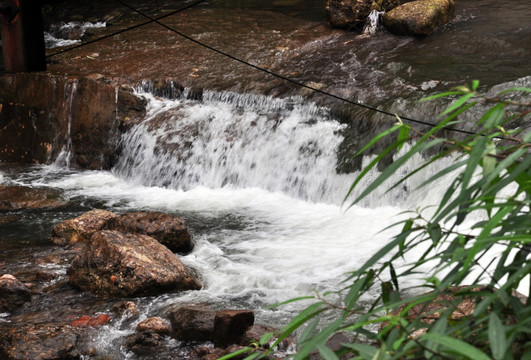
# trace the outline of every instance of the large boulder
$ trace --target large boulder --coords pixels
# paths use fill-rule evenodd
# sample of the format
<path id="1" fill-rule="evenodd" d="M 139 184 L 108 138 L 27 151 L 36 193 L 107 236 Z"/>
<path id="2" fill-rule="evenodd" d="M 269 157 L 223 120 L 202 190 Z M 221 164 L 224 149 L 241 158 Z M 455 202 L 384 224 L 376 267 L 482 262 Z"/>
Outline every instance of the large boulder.
<path id="1" fill-rule="evenodd" d="M 397 35 L 426 36 L 431 34 L 436 27 L 446 24 L 454 17 L 455 9 L 454 0 L 418 0 L 401 5 L 383 15 L 383 24 L 389 32 Z"/>
<path id="2" fill-rule="evenodd" d="M 148 235 L 154 238 L 174 252 L 183 253 L 190 252 L 193 248 L 193 244 L 191 236 L 185 221 L 181 218 L 176 216 L 155 212 L 135 212 L 133 213 L 128 213 L 112 219 L 106 223 L 104 228 L 110 230 L 114 230 L 126 233 L 143 234 Z"/>
<path id="3" fill-rule="evenodd" d="M 23 283 L 11 275 L 5 273 L 0 279 L 0 312 L 11 312 L 17 309 L 22 306 L 27 302 L 31 300 L 31 293 L 29 288 Z"/>
<path id="4" fill-rule="evenodd" d="M 108 211 L 100 209 L 95 209 L 90 211 L 89 211 L 76 218 L 67 220 L 55 226 L 52 231 L 52 242 L 58 245 L 74 244 L 79 242 L 86 243 L 94 232 L 101 230 L 104 225 L 111 219 L 118 217 L 118 215 Z"/>
<path id="5" fill-rule="evenodd" d="M 380 11 L 388 11 L 410 0 L 327 0 L 326 5 L 326 12 L 330 26 L 338 28 L 353 29 L 362 29 L 369 15 L 373 10 Z"/>
<path id="6" fill-rule="evenodd" d="M 34 188 L 23 186 L 6 186 L 0 185 L 0 211 L 4 211 L 28 209 L 35 209 L 56 208 L 64 205 L 66 202 L 61 198 L 59 193 L 51 190 Z"/>
<path id="7" fill-rule="evenodd" d="M 116 231 L 103 230 L 94 233 L 84 251 L 77 255 L 68 271 L 70 283 L 84 290 L 106 298 L 126 297 L 146 295 L 154 295 L 173 291 L 196 290 L 200 289 L 201 285 L 194 275 L 186 268 L 175 254 L 150 236 L 134 234 L 123 234 Z"/>
<path id="8" fill-rule="evenodd" d="M 47 324 L 40 324 L 36 325 L 32 324 L 13 327 L 9 327 L 0 329 L 0 358 L 7 360 L 69 360 L 80 359 L 81 355 L 78 346 L 79 334 L 71 327 L 67 325 Z"/>

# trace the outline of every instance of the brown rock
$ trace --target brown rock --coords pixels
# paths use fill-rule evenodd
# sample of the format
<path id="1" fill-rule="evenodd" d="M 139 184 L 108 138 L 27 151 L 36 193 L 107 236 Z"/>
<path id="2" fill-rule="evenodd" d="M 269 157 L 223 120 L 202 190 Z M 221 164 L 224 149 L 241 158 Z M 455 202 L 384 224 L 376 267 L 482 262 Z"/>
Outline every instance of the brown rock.
<path id="1" fill-rule="evenodd" d="M 97 317 L 92 317 L 88 315 L 84 315 L 74 320 L 70 323 L 71 326 L 76 327 L 99 327 L 108 323 L 112 320 L 111 319 L 108 315 L 102 314 L 101 314 Z"/>
<path id="2" fill-rule="evenodd" d="M 383 15 L 383 24 L 389 32 L 397 35 L 426 36 L 431 34 L 437 26 L 443 25 L 449 22 L 454 16 L 455 8 L 453 0 L 418 0 L 401 5 Z"/>
<path id="3" fill-rule="evenodd" d="M 31 300 L 31 293 L 28 287 L 13 276 L 8 274 L 4 274 L 0 279 L 0 312 L 11 312 L 22 306 L 27 302 Z"/>
<path id="4" fill-rule="evenodd" d="M 84 252 L 77 255 L 68 271 L 70 283 L 86 291 L 90 291 L 101 297 L 124 297 L 144 295 L 154 295 L 172 291 L 197 290 L 201 288 L 201 284 L 181 262 L 177 256 L 153 238 L 145 235 L 124 234 L 114 231 L 104 230 L 93 234 Z"/>
<path id="5" fill-rule="evenodd" d="M 65 201 L 61 199 L 59 193 L 51 190 L 39 189 L 23 186 L 6 186 L 0 185 L 0 211 L 4 211 L 26 209 L 35 209 L 56 208 L 64 205 Z"/>
<path id="6" fill-rule="evenodd" d="M 144 117 L 146 107 L 134 94 L 123 90 L 114 83 L 106 83 L 85 78 L 74 79 L 48 73 L 17 73 L 0 75 L 0 102 L 3 106 L 0 116 L 2 127 L 0 134 L 0 161 L 24 163 L 49 163 L 54 161 L 70 138 L 72 146 L 72 166 L 95 169 L 109 169 L 117 159 L 120 128 L 125 121 Z"/>
<path id="7" fill-rule="evenodd" d="M 214 338 L 214 322 L 216 314 L 214 310 L 207 309 L 200 307 L 187 306 L 176 309 L 169 314 L 171 325 L 171 336 L 180 341 L 212 341 Z"/>
<path id="8" fill-rule="evenodd" d="M 135 329 L 139 332 L 146 332 L 144 331 L 153 332 L 162 335 L 170 335 L 170 326 L 162 319 L 158 317 L 151 317 L 139 323 Z"/>
<path id="9" fill-rule="evenodd" d="M 363 29 L 366 21 L 372 10 L 383 11 L 388 11 L 399 5 L 412 0 L 326 0 L 326 11 L 329 23 L 333 27 L 351 29 Z"/>
<path id="10" fill-rule="evenodd" d="M 81 355 L 78 349 L 78 334 L 68 325 L 45 324 L 31 325 L 23 325 L 12 328 L 4 328 L 0 329 L 0 355 L 2 359 L 9 360 L 75 360 L 80 359 Z"/>
<path id="11" fill-rule="evenodd" d="M 242 340 L 247 329 L 253 325 L 254 321 L 254 313 L 250 310 L 223 310 L 216 313 L 214 321 L 214 344 L 218 347 L 225 347 L 234 344 L 239 344 Z"/>
<path id="12" fill-rule="evenodd" d="M 190 252 L 193 248 L 193 244 L 190 233 L 184 219 L 172 215 L 155 212 L 137 212 L 125 214 L 112 219 L 105 225 L 105 229 L 118 231 L 126 233 L 143 234 L 148 235 L 154 238 L 174 252 L 185 253 Z"/>
<path id="13" fill-rule="evenodd" d="M 119 216 L 109 211 L 98 209 L 94 209 L 83 214 L 76 218 L 67 220 L 55 226 L 52 231 L 52 242 L 58 245 L 73 244 L 80 242 L 86 243 L 94 232 L 101 230 L 104 225 L 111 219 L 118 217 Z"/>

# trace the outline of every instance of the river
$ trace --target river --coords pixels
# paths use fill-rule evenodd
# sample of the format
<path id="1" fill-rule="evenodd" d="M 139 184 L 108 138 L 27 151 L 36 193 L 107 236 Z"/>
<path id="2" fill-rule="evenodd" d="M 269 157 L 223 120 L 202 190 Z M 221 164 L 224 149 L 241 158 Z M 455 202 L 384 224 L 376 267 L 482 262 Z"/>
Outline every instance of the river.
<path id="1" fill-rule="evenodd" d="M 66 207 L 40 212 L 15 211 L 2 215 L 16 215 L 18 221 L 0 224 L 0 261 L 3 265 L 2 271 L 16 274 L 43 268 L 59 274 L 58 282 L 65 278 L 68 265 L 45 265 L 35 260 L 58 252 L 49 241 L 51 228 L 56 224 L 94 208 L 103 208 L 119 213 L 142 210 L 160 211 L 181 216 L 188 222 L 196 245 L 192 254 L 180 257 L 185 264 L 196 270 L 204 285 L 203 290 L 136 299 L 141 315 L 135 322 L 115 321 L 101 328 L 94 341 L 101 353 L 123 359 L 139 359 L 120 346 L 124 337 L 134 332 L 135 324 L 147 317 L 161 315 L 171 306 L 180 303 L 203 303 L 219 308 L 250 308 L 255 311 L 257 322 L 281 328 L 305 303 L 295 303 L 271 310 L 267 306 L 290 298 L 337 288 L 347 273 L 361 264 L 390 239 L 396 230 L 380 231 L 397 220 L 401 211 L 436 202 L 445 185 L 444 180 L 427 191 L 412 191 L 434 168 L 389 193 L 377 192 L 360 205 L 350 208 L 343 204 L 344 197 L 357 173 L 337 173 L 338 151 L 348 133 L 343 130 L 349 125 L 335 117 L 332 101 L 304 96 L 294 90 L 282 90 L 282 97 L 256 94 L 245 86 L 220 89 L 213 85 L 204 91 L 202 101 L 182 99 L 162 99 L 138 89 L 137 95 L 146 99 L 148 111 L 145 120 L 124 134 L 122 155 L 111 171 L 86 171 L 69 168 L 68 151 L 52 165 L 24 165 L 0 164 L 0 185 L 22 185 L 59 190 L 68 202 Z M 457 1 L 457 19 L 426 39 L 398 38 L 382 32 L 362 38 L 340 32 L 333 32 L 323 39 L 306 40 L 290 58 L 270 64 L 272 69 L 288 66 L 300 70 L 293 76 L 300 81 L 324 82 L 327 90 L 368 103 L 407 112 L 412 117 L 434 116 L 440 109 L 415 102 L 419 97 L 479 78 L 485 90 L 531 85 L 529 5 L 527 0 L 515 0 L 509 5 L 494 0 L 472 1 Z M 15 315 L 2 314 L 0 321 L 13 323 L 42 322 L 49 318 L 68 319 L 72 314 L 109 313 L 112 304 L 65 287 L 35 300 Z M 234 1 L 220 5 L 213 2 L 196 11 L 246 11 L 252 17 L 269 16 L 278 11 L 284 20 L 290 17 L 314 22 L 324 20 L 315 0 L 306 12 L 299 11 L 300 1 L 276 1 L 266 8 L 263 1 L 248 2 Z M 158 355 L 157 359 L 172 359 L 180 344 L 169 341 L 167 352 Z M 207 26 L 201 36 L 205 41 L 217 38 Z M 227 72 L 229 84 L 239 76 L 234 69 Z M 346 50 L 341 45 L 349 41 L 356 45 Z M 309 56 L 313 51 L 319 51 L 320 56 Z"/>

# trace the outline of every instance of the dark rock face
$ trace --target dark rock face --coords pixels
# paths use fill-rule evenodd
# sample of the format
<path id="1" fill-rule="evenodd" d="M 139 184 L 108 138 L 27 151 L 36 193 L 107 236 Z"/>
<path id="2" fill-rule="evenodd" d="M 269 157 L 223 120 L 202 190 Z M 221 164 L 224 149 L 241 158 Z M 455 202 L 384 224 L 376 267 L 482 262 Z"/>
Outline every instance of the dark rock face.
<path id="1" fill-rule="evenodd" d="M 189 306 L 185 306 L 172 311 L 169 316 L 171 323 L 171 336 L 180 341 L 213 341 L 216 347 L 226 347 L 230 345 L 240 344 L 244 338 L 245 333 L 254 324 L 254 313 L 250 310 L 224 310 L 216 311 L 200 307 Z"/>
<path id="2" fill-rule="evenodd" d="M 137 212 L 125 214 L 112 219 L 105 225 L 105 229 L 120 231 L 124 233 L 143 234 L 150 236 L 154 238 L 174 252 L 185 253 L 190 252 L 193 248 L 193 242 L 189 231 L 184 219 L 172 215 L 155 212 Z"/>
<path id="3" fill-rule="evenodd" d="M 0 358 L 7 360 L 71 360 L 80 359 L 81 355 L 78 349 L 78 339 L 79 335 L 69 325 L 43 324 L 31 325 L 19 326 L 15 328 L 6 328 L 0 329 Z"/>
<path id="4" fill-rule="evenodd" d="M 153 238 L 145 235 L 124 234 L 114 231 L 105 230 L 94 233 L 84 251 L 77 255 L 68 271 L 70 283 L 84 290 L 105 298 L 153 295 L 174 291 L 197 290 L 201 288 L 201 284 L 181 262 L 177 256 Z"/>
<path id="5" fill-rule="evenodd" d="M 119 216 L 109 211 L 99 209 L 95 209 L 87 212 L 76 218 L 67 220 L 55 226 L 52 231 L 52 242 L 58 245 L 74 244 L 79 242 L 86 243 L 94 232 L 101 230 L 108 221 Z"/>
<path id="6" fill-rule="evenodd" d="M 27 302 L 31 300 L 31 293 L 28 287 L 20 281 L 11 275 L 5 274 L 0 279 L 0 312 L 11 312 L 22 306 Z"/>
<path id="7" fill-rule="evenodd" d="M 170 312 L 171 330 L 171 336 L 180 341 L 212 341 L 214 337 L 214 321 L 216 313 L 214 310 L 207 309 L 199 307 L 183 307 Z"/>
<path id="8" fill-rule="evenodd" d="M 327 0 L 326 5 L 326 11 L 330 25 L 333 27 L 349 29 L 362 29 L 369 14 L 372 10 L 383 11 L 388 11 L 408 1 L 409 0 Z"/>
<path id="9" fill-rule="evenodd" d="M 238 344 L 241 342 L 246 330 L 254 324 L 254 313 L 250 310 L 223 310 L 216 313 L 214 321 L 214 345 L 218 347 L 225 347 L 234 344 Z"/>
<path id="10" fill-rule="evenodd" d="M 2 125 L 0 133 L 0 161 L 26 163 L 50 163 L 56 158 L 68 141 L 68 130 L 70 126 L 70 138 L 72 146 L 72 165 L 92 169 L 109 169 L 114 162 L 118 151 L 119 130 L 122 125 L 137 118 L 143 118 L 145 111 L 144 105 L 131 92 L 112 82 L 101 79 L 97 81 L 87 78 L 75 79 L 47 74 L 3 74 L 0 78 L 0 121 Z"/>
<path id="11" fill-rule="evenodd" d="M 448 23 L 454 16 L 455 8 L 453 0 L 418 0 L 399 6 L 383 15 L 383 23 L 387 30 L 398 35 L 425 36 L 430 35 L 436 27 Z"/>
<path id="12" fill-rule="evenodd" d="M 65 201 L 61 199 L 60 194 L 51 190 L 39 189 L 22 186 L 6 186 L 0 185 L 0 211 L 4 211 L 26 209 L 35 209 L 56 208 L 64 205 Z M 0 131 L 0 138 L 2 135 L 2 131 Z"/>

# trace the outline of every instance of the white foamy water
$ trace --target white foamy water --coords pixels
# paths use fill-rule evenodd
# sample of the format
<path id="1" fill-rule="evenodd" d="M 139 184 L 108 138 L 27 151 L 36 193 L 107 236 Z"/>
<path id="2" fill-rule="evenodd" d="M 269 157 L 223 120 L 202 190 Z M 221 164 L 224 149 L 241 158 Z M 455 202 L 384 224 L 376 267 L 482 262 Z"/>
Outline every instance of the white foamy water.
<path id="1" fill-rule="evenodd" d="M 106 22 L 97 22 L 93 23 L 89 22 L 68 22 L 52 25 L 49 32 L 44 32 L 44 36 L 45 44 L 48 49 L 72 45 L 76 44 L 81 42 L 81 38 L 85 33 L 89 29 L 101 28 L 106 27 Z M 73 38 L 72 39 L 66 38 L 68 39 L 62 38 L 66 35 Z"/>

